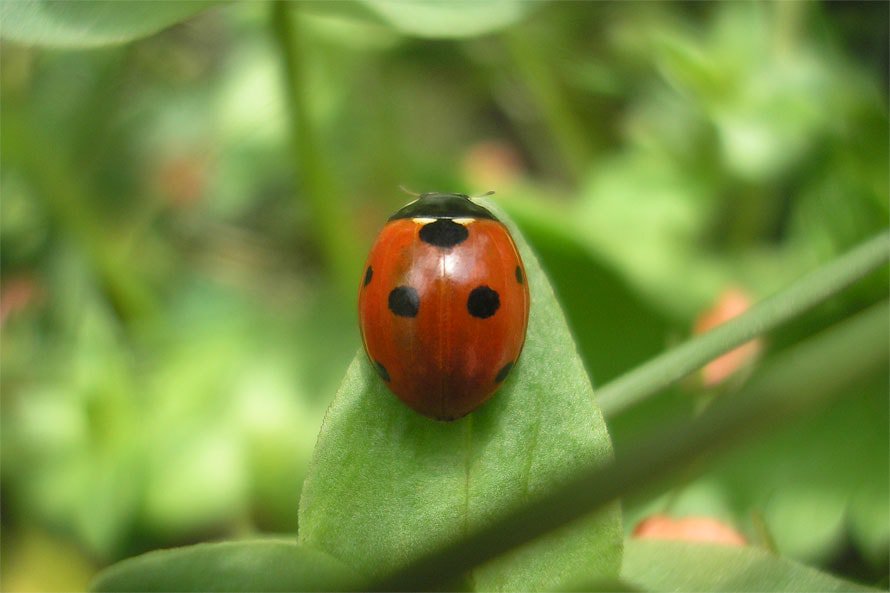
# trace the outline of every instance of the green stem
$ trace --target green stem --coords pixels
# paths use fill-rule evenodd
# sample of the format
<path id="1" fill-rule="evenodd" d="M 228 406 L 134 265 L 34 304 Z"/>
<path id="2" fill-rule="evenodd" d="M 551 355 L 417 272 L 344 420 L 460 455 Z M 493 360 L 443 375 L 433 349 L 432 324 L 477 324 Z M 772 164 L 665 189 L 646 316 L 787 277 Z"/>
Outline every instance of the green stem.
<path id="1" fill-rule="evenodd" d="M 792 2 L 780 2 L 770 5 L 765 5 L 773 12 L 764 18 L 770 18 L 774 23 L 774 48 L 777 53 L 783 56 L 789 56 L 798 43 L 803 19 L 805 15 L 804 11 L 809 7 L 802 3 Z"/>
<path id="2" fill-rule="evenodd" d="M 504 38 L 512 59 L 529 92 L 541 111 L 548 129 L 552 131 L 553 138 L 564 160 L 572 181 L 576 184 L 582 179 L 593 159 L 593 148 L 584 133 L 584 127 L 571 108 L 551 66 L 542 58 L 540 45 L 531 41 L 530 36 L 534 34 L 534 30 L 524 27 L 518 31 L 505 33 Z"/>
<path id="3" fill-rule="evenodd" d="M 495 520 L 463 539 L 422 558 L 383 580 L 369 584 L 371 590 L 389 591 L 429 589 L 447 585 L 456 577 L 498 556 L 600 509 L 615 499 L 651 488 L 681 469 L 704 470 L 704 457 L 787 423 L 792 418 L 825 402 L 851 384 L 886 369 L 890 348 L 886 329 L 890 320 L 890 302 L 885 301 L 805 341 L 779 356 L 734 397 L 719 401 L 696 419 L 671 426 L 621 455 L 605 467 L 591 467 L 569 477 L 544 496 Z"/>
<path id="4" fill-rule="evenodd" d="M 597 394 L 597 403 L 607 417 L 616 415 L 660 391 L 719 356 L 797 316 L 837 293 L 887 262 L 890 257 L 890 233 L 885 232 L 865 242 L 851 251 L 801 279 L 786 289 L 760 302 L 744 314 L 651 360 L 600 388 Z"/>
<path id="5" fill-rule="evenodd" d="M 310 89 L 305 70 L 305 43 L 299 38 L 297 22 L 299 5 L 279 0 L 272 5 L 272 27 L 284 64 L 285 82 L 290 119 L 292 143 L 298 180 L 297 198 L 305 200 L 309 207 L 314 223 L 315 238 L 325 261 L 339 287 L 348 295 L 354 295 L 362 259 L 352 222 L 353 220 L 323 156 L 323 150 L 313 123 L 309 102 Z"/>

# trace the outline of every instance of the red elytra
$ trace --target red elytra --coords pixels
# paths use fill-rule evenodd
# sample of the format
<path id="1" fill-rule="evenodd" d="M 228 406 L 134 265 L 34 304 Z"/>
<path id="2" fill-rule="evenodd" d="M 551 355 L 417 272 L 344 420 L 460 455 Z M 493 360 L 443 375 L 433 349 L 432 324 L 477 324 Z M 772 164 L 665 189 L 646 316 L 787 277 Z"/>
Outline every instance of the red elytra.
<path id="1" fill-rule="evenodd" d="M 489 399 L 503 383 L 519 357 L 525 339 L 530 301 L 524 266 L 507 228 L 490 212 L 461 194 L 426 193 L 394 214 L 382 230 L 368 258 L 359 294 L 359 319 L 364 346 L 373 367 L 394 394 L 415 411 L 438 420 L 452 420 L 465 416 Z"/>

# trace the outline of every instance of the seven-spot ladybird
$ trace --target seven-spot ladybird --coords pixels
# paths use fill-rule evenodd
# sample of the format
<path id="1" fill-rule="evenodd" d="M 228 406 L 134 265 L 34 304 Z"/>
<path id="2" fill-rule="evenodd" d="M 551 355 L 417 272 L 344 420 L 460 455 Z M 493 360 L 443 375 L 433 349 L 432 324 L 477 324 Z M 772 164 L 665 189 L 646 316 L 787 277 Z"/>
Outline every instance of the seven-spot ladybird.
<path id="1" fill-rule="evenodd" d="M 466 415 L 488 400 L 508 376 L 522 350 L 527 327 L 530 299 L 523 263 L 507 228 L 489 211 L 462 194 L 425 193 L 390 217 L 369 254 L 361 283 L 359 299 L 359 319 L 364 346 L 373 367 L 392 392 L 415 411 L 437 420 L 453 420 Z"/>

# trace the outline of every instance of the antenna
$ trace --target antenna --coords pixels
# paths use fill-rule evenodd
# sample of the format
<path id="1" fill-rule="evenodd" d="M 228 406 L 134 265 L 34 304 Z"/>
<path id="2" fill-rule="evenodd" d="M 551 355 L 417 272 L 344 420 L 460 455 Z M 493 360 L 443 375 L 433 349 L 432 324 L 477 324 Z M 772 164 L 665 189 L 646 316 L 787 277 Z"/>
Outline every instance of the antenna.
<path id="1" fill-rule="evenodd" d="M 420 194 L 416 192 L 412 191 L 408 189 L 403 185 L 400 184 L 398 187 L 404 193 L 413 197 L 418 198 L 420 197 Z"/>

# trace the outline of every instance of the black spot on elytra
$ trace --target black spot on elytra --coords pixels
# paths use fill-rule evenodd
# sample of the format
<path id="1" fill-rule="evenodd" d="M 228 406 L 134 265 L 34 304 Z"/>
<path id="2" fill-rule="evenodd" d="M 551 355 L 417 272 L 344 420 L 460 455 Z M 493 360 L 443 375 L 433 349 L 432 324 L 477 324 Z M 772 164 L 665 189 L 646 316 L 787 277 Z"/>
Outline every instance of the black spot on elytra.
<path id="1" fill-rule="evenodd" d="M 363 286 L 366 286 L 371 282 L 373 274 L 373 270 L 371 266 L 368 266 L 364 278 Z"/>
<path id="2" fill-rule="evenodd" d="M 500 383 L 504 381 L 510 372 L 514 365 L 514 362 L 509 362 L 502 367 L 498 372 L 495 378 L 495 383 Z"/>
<path id="3" fill-rule="evenodd" d="M 426 224 L 419 230 L 419 236 L 422 241 L 437 247 L 450 248 L 462 242 L 468 238 L 468 231 L 466 227 L 449 219 L 438 219 L 432 222 Z"/>
<path id="4" fill-rule="evenodd" d="M 515 273 L 516 279 L 519 284 L 523 284 L 524 280 L 523 274 L 520 266 L 516 266 Z"/>
<path id="5" fill-rule="evenodd" d="M 484 319 L 493 316 L 499 307 L 500 302 L 498 293 L 487 286 L 483 285 L 473 289 L 470 294 L 467 303 L 467 308 L 470 314 L 475 317 Z"/>
<path id="6" fill-rule="evenodd" d="M 387 370 L 383 364 L 375 360 L 374 365 L 375 369 L 380 377 L 386 382 L 390 382 L 390 376 Z"/>
<path id="7" fill-rule="evenodd" d="M 388 298 L 388 305 L 390 310 L 396 315 L 403 317 L 415 317 L 419 310 L 419 296 L 417 292 L 414 288 L 406 286 L 399 286 L 391 291 Z"/>

